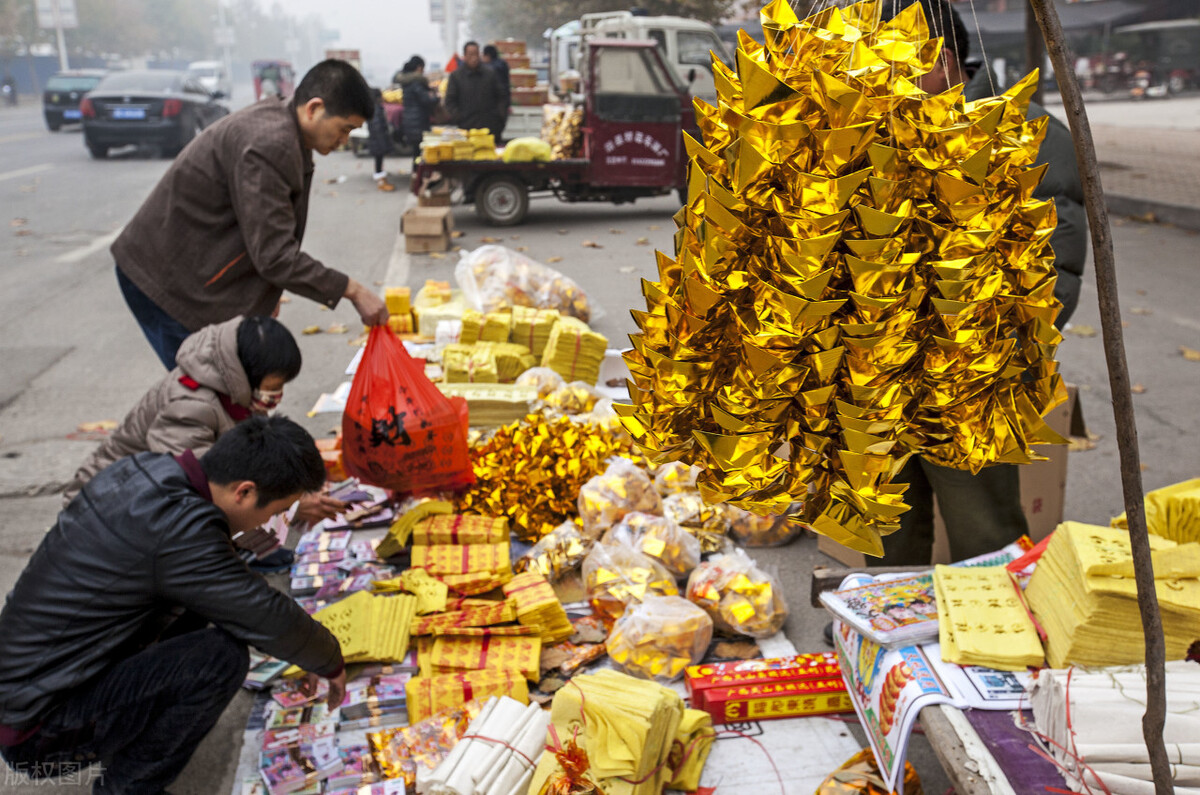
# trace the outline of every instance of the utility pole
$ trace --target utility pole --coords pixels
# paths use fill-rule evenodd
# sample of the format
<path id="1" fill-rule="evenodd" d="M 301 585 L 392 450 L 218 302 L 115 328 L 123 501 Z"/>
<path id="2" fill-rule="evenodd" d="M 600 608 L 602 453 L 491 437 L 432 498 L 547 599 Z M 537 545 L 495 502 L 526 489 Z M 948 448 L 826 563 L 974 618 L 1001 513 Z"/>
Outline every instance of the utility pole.
<path id="1" fill-rule="evenodd" d="M 233 31 L 227 24 L 225 12 L 225 0 L 217 0 L 218 23 L 216 36 L 223 52 L 223 65 L 231 85 L 233 80 L 232 55 Z"/>
<path id="2" fill-rule="evenodd" d="M 55 29 L 60 68 L 64 71 L 69 70 L 69 61 L 64 32 L 65 28 L 78 28 L 78 21 L 75 0 L 37 0 L 35 7 L 38 26 L 44 29 Z"/>

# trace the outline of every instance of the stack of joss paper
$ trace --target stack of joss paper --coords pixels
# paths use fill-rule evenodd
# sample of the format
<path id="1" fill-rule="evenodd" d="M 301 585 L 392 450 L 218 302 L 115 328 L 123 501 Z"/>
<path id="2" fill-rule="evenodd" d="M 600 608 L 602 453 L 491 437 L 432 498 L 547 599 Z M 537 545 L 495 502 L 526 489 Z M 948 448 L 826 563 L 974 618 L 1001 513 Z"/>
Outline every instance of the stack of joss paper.
<path id="1" fill-rule="evenodd" d="M 588 384 L 595 384 L 599 377 L 600 365 L 604 357 L 608 342 L 606 337 L 594 331 L 584 322 L 575 318 L 563 316 L 552 328 L 542 355 L 541 365 L 552 369 L 564 378 L 567 382 L 582 381 Z"/>
<path id="2" fill-rule="evenodd" d="M 532 410 L 537 399 L 536 388 L 512 384 L 464 383 L 440 383 L 437 388 L 447 397 L 460 397 L 467 402 L 471 427 L 490 428 L 521 420 Z"/>
<path id="3" fill-rule="evenodd" d="M 559 320 L 560 314 L 556 309 L 545 309 L 521 306 L 513 306 L 512 315 L 511 341 L 527 347 L 535 358 L 540 362 L 553 329 Z"/>
<path id="4" fill-rule="evenodd" d="M 711 723 L 685 709 L 677 693 L 660 685 L 603 668 L 593 674 L 575 677 L 555 694 L 551 709 L 551 734 L 548 744 L 551 748 L 572 737 L 586 753 L 589 766 L 586 775 L 607 795 L 658 795 L 670 784 L 697 782 L 711 745 L 712 732 Z M 529 792 L 537 793 L 548 779 L 561 773 L 556 755 L 547 750 L 536 768 Z M 673 769 L 672 748 L 676 741 L 690 754 Z"/>
<path id="5" fill-rule="evenodd" d="M 442 366 L 446 382 L 451 383 L 511 383 L 522 373 L 536 364 L 536 360 L 525 346 L 507 342 L 480 341 L 469 345 L 458 343 L 445 346 L 442 355 Z"/>
<path id="6" fill-rule="evenodd" d="M 506 673 L 516 672 L 535 684 L 540 678 L 541 639 L 533 627 L 511 626 L 463 627 L 443 630 L 435 635 L 429 658 L 433 674 L 450 674 L 462 672 L 491 670 Z"/>
<path id="7" fill-rule="evenodd" d="M 386 580 L 373 581 L 373 592 L 381 593 L 404 591 L 412 595 L 416 600 L 415 614 L 419 616 L 445 612 L 449 594 L 447 586 L 434 578 L 423 569 L 407 569 L 398 577 Z M 411 635 L 421 634 L 416 630 L 420 625 L 419 620 L 412 628 Z"/>
<path id="8" fill-rule="evenodd" d="M 1200 542 L 1200 479 L 1193 479 L 1146 493 L 1144 503 L 1148 532 L 1179 543 Z M 1122 529 L 1128 529 L 1126 514 L 1123 512 L 1112 520 L 1111 526 Z"/>
<path id="9" fill-rule="evenodd" d="M 532 571 L 516 575 L 502 590 L 508 600 L 515 603 L 517 620 L 522 625 L 536 628 L 544 646 L 554 645 L 567 639 L 574 633 L 574 629 L 561 603 L 546 578 L 540 574 Z"/>
<path id="10" fill-rule="evenodd" d="M 1127 531 L 1066 521 L 1057 528 L 1024 592 L 1029 605 L 1047 633 L 1046 654 L 1050 667 L 1061 668 L 1068 664 L 1102 666 L 1130 664 L 1144 662 L 1144 639 L 1137 602 L 1131 549 Z M 1185 659 L 1190 644 L 1200 637 L 1200 543 L 1180 544 L 1152 535 L 1150 539 L 1157 594 L 1168 660 Z"/>
<path id="11" fill-rule="evenodd" d="M 1048 244 L 1057 223 L 1053 201 L 1032 196 L 1046 168 L 1033 166 L 1048 119 L 1025 119 L 1038 76 L 1032 73 L 1003 95 L 966 103 L 960 85 L 935 95 L 916 87 L 921 76 L 937 68 L 940 47 L 916 2 L 881 25 L 882 0 L 865 0 L 847 8 L 831 6 L 801 22 L 785 0 L 774 0 L 763 10 L 764 46 L 743 35 L 732 67 L 713 61 L 719 106 L 695 101 L 703 142 L 685 136 L 690 161 L 688 202 L 677 216 L 676 256 L 659 255 L 659 281 L 643 283 L 647 311 L 634 313 L 640 329 L 626 358 L 633 379 L 632 406 L 616 406 L 632 436 L 656 462 L 676 460 L 701 466 L 698 485 L 710 503 L 729 502 L 756 513 L 777 515 L 803 501 L 802 523 L 853 549 L 880 556 L 883 536 L 898 528 L 905 486 L 892 482 L 910 455 L 971 473 L 996 462 L 1023 463 L 1035 459 L 1031 444 L 1062 442 L 1042 418 L 1067 395 L 1053 355 L 1061 337 L 1052 324 L 1062 305 L 1054 298 L 1053 253 Z"/>
<path id="12" fill-rule="evenodd" d="M 459 594 L 470 595 L 486 592 L 509 581 L 513 575 L 510 555 L 507 519 L 475 515 L 439 514 L 429 517 L 414 525 L 412 532 L 411 567 L 423 569 Z"/>
<path id="13" fill-rule="evenodd" d="M 405 687 L 409 721 L 415 723 L 444 710 L 455 709 L 475 699 L 486 699 L 493 696 L 507 696 L 524 704 L 529 704 L 527 679 L 517 671 L 488 669 L 441 675 L 422 675 L 409 680 Z"/>
<path id="14" fill-rule="evenodd" d="M 391 525 L 387 534 L 376 547 L 376 553 L 379 558 L 385 560 L 401 553 L 410 542 L 413 527 L 431 516 L 452 513 L 453 507 L 450 503 L 438 500 L 422 500 L 397 517 Z"/>
<path id="15" fill-rule="evenodd" d="M 938 611 L 939 640 L 943 660 L 963 665 L 975 665 L 1004 671 L 1023 671 L 1029 667 L 1041 667 L 1044 663 L 1044 654 L 1036 628 L 1022 603 L 1015 584 L 1004 566 L 976 567 L 956 567 L 939 565 L 935 567 L 934 582 Z"/>
<path id="16" fill-rule="evenodd" d="M 403 660 L 408 651 L 411 627 L 416 613 L 417 599 L 407 594 L 387 596 L 360 591 L 338 602 L 320 609 L 311 616 L 333 633 L 340 643 L 344 660 L 348 663 L 373 661 L 396 662 Z M 293 666 L 287 673 L 299 670 Z"/>

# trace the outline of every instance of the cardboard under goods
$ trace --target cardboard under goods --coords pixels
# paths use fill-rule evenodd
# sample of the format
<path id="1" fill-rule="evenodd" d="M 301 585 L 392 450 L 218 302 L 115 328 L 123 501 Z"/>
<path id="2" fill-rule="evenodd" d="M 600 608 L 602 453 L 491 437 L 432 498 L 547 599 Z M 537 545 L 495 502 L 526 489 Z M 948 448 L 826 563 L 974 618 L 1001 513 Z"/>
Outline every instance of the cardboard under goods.
<path id="1" fill-rule="evenodd" d="M 449 207 L 415 207 L 407 210 L 401 218 L 401 231 L 405 237 L 407 253 L 447 252 L 450 246 L 450 234 L 453 228 L 453 219 Z"/>
<path id="2" fill-rule="evenodd" d="M 1062 522 L 1069 450 L 1068 445 L 1039 445 L 1034 449 L 1047 460 L 1019 466 L 1022 507 L 1028 524 L 1030 538 L 1036 543 L 1047 536 Z M 1048 425 L 1062 436 L 1086 437 L 1087 432 L 1076 385 L 1067 385 L 1068 399 L 1045 416 Z M 867 555 L 851 550 L 824 536 L 819 536 L 818 549 L 846 566 L 857 568 L 867 565 Z M 951 563 L 946 529 L 934 498 L 934 528 L 935 538 L 931 563 Z"/>

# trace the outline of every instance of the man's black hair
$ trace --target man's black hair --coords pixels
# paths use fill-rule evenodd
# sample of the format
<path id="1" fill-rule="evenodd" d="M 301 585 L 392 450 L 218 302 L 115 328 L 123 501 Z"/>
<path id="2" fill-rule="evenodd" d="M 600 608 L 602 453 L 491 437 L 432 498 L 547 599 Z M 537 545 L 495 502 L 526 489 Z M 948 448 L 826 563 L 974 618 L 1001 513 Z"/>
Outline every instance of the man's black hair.
<path id="1" fill-rule="evenodd" d="M 494 45 L 490 44 L 483 47 L 482 51 L 482 55 L 490 59 L 499 59 L 499 54 L 498 50 Z"/>
<path id="2" fill-rule="evenodd" d="M 273 318 L 265 316 L 251 316 L 243 319 L 237 329 L 237 354 L 252 389 L 258 389 L 266 377 L 275 374 L 283 375 L 286 382 L 290 382 L 299 374 L 302 363 L 301 352 L 293 335 L 283 324 Z"/>
<path id="3" fill-rule="evenodd" d="M 255 416 L 239 423 L 220 437 L 199 461 L 210 483 L 225 485 L 251 480 L 256 485 L 258 494 L 257 507 L 263 507 L 270 502 L 298 494 L 317 491 L 324 485 L 326 474 L 322 458 L 311 435 L 294 421 L 281 416 L 267 417 Z"/>
<path id="4" fill-rule="evenodd" d="M 473 46 L 477 48 L 479 47 L 478 41 L 471 40 L 466 42 L 463 46 L 462 54 L 465 55 L 468 49 Z"/>
<path id="5" fill-rule="evenodd" d="M 319 63 L 307 72 L 294 92 L 294 103 L 298 108 L 315 97 L 324 100 L 326 113 L 336 117 L 347 118 L 356 114 L 369 121 L 375 111 L 369 86 L 359 71 L 346 61 L 329 59 Z"/>
<path id="6" fill-rule="evenodd" d="M 425 60 L 420 55 L 414 55 L 406 62 L 402 68 L 402 72 L 413 72 L 420 68 L 424 67 L 426 64 Z"/>
<path id="7" fill-rule="evenodd" d="M 914 3 L 919 3 L 922 7 L 931 36 L 943 37 L 945 49 L 954 54 L 959 65 L 964 66 L 970 53 L 970 39 L 965 25 L 957 11 L 947 0 L 882 0 L 882 21 L 887 22 Z"/>

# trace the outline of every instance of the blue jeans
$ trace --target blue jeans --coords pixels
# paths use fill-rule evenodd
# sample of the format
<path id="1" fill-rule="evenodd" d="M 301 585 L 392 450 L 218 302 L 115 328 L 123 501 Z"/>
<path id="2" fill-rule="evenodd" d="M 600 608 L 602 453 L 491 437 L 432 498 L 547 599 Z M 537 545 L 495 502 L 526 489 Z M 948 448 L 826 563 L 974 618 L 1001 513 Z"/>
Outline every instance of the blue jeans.
<path id="1" fill-rule="evenodd" d="M 103 764 L 102 775 L 93 779 L 93 793 L 119 793 L 126 795 L 159 794 L 181 773 L 201 740 L 207 735 L 244 680 L 248 669 L 247 647 L 220 628 L 193 631 L 156 643 L 118 663 L 72 693 L 44 719 L 39 731 L 19 746 L 0 747 L 0 753 L 14 770 L 42 778 L 76 773 L 92 761 Z"/>
<path id="2" fill-rule="evenodd" d="M 176 367 L 175 357 L 183 341 L 191 332 L 157 305 L 121 271 L 119 265 L 116 268 L 117 280 L 126 302 L 139 324 L 146 338 L 165 367 L 170 371 Z"/>

